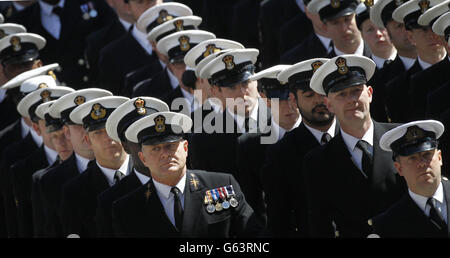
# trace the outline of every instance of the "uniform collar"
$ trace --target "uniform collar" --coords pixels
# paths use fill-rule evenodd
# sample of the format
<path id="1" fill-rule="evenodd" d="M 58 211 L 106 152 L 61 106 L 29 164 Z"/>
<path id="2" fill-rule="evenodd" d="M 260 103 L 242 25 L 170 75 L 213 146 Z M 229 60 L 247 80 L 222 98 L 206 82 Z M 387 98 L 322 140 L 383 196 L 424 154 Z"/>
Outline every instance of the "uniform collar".
<path id="1" fill-rule="evenodd" d="M 64 6 L 65 0 L 60 0 L 58 4 L 56 5 L 51 5 L 42 1 L 39 1 L 39 4 L 41 8 L 41 10 L 45 15 L 49 16 L 53 14 L 53 8 L 57 6 L 63 8 Z"/>
<path id="2" fill-rule="evenodd" d="M 232 115 L 232 116 L 236 122 L 241 132 L 243 132 L 245 131 L 245 127 L 244 122 L 245 124 L 245 118 L 246 117 L 235 114 L 232 112 L 227 108 L 227 112 Z M 258 119 L 258 113 L 259 103 L 259 99 L 258 101 L 253 109 L 250 113 L 249 116 L 253 121 L 253 122 L 257 123 Z M 249 126 L 251 132 L 252 130 L 252 123 L 249 122 Z"/>
<path id="3" fill-rule="evenodd" d="M 179 85 L 179 82 L 176 76 L 172 73 L 168 67 L 166 67 L 167 72 L 170 82 L 172 89 L 176 89 Z"/>
<path id="4" fill-rule="evenodd" d="M 319 40 L 320 40 L 327 52 L 328 53 L 330 53 L 332 51 L 332 47 L 330 47 L 330 43 L 333 41 L 331 39 L 318 34 L 319 33 L 315 33 L 315 34 Z"/>
<path id="5" fill-rule="evenodd" d="M 368 143 L 373 147 L 373 146 L 374 126 L 372 121 L 370 121 L 371 123 L 369 128 L 363 136 L 362 139 L 359 139 L 353 136 L 348 134 L 341 129 L 343 128 L 340 128 L 341 134 L 342 132 L 342 137 L 349 150 L 354 151 L 359 140 L 363 140 Z"/>
<path id="6" fill-rule="evenodd" d="M 57 159 L 58 158 L 58 154 L 55 150 L 51 149 L 44 144 L 44 149 L 47 160 L 49 165 L 53 164 Z"/>
<path id="7" fill-rule="evenodd" d="M 123 27 L 124 27 L 125 31 L 129 31 L 129 30 L 132 25 L 132 24 L 126 21 L 119 17 L 118 18 L 119 20 Z"/>
<path id="8" fill-rule="evenodd" d="M 38 147 L 41 147 L 43 143 L 43 141 L 42 137 L 37 134 L 34 130 L 35 129 L 30 129 L 30 131 L 32 138 Z"/>
<path id="9" fill-rule="evenodd" d="M 418 56 L 418 61 L 422 69 L 424 70 L 430 67 L 431 66 L 433 65 L 424 61 L 419 57 Z"/>
<path id="10" fill-rule="evenodd" d="M 80 173 L 86 170 L 89 162 L 90 160 L 79 155 L 80 154 L 75 153 L 75 156 L 77 168 L 79 173 Z"/>
<path id="11" fill-rule="evenodd" d="M 109 184 L 111 186 L 115 184 L 114 176 L 117 170 L 104 167 L 102 167 L 96 160 L 97 165 L 106 177 Z M 127 153 L 125 161 L 123 162 L 121 166 L 118 170 L 121 173 L 125 176 L 128 174 L 128 165 L 130 158 L 129 160 L 129 156 Z"/>
<path id="12" fill-rule="evenodd" d="M 139 180 L 142 184 L 143 185 L 147 183 L 148 183 L 148 182 L 150 179 L 151 178 L 139 172 L 135 169 L 134 170 L 134 171 Z"/>
<path id="13" fill-rule="evenodd" d="M 415 193 L 408 189 L 409 194 L 410 196 L 419 207 L 421 210 L 425 212 L 427 203 L 428 197 L 423 196 Z M 442 204 L 443 202 L 444 204 L 444 196 L 442 182 L 441 182 L 438 187 L 435 193 L 433 194 L 433 198 L 435 199 Z"/>
<path id="14" fill-rule="evenodd" d="M 157 191 L 159 196 L 166 199 L 169 199 L 172 187 L 158 182 L 156 181 L 152 178 L 152 180 Z M 186 173 L 185 173 L 176 186 L 182 194 L 184 194 L 186 179 Z"/>
<path id="15" fill-rule="evenodd" d="M 145 50 L 149 55 L 151 55 L 153 50 L 152 51 L 152 47 L 146 37 L 148 35 L 138 30 L 136 25 L 134 25 L 131 31 L 131 33 L 136 40 Z"/>
<path id="16" fill-rule="evenodd" d="M 417 59 L 405 57 L 399 55 L 399 57 L 403 64 L 405 68 L 405 70 L 409 70 L 414 64 L 416 60 Z"/>
<path id="17" fill-rule="evenodd" d="M 21 134 L 22 138 L 25 138 L 28 133 L 29 133 L 31 129 L 30 128 L 25 122 L 24 118 L 22 118 L 20 119 L 21 125 Z"/>
<path id="18" fill-rule="evenodd" d="M 328 133 L 332 138 L 335 136 L 336 124 L 336 119 L 333 119 L 333 121 L 329 129 L 325 132 L 318 130 L 309 126 L 305 123 L 304 124 L 307 129 L 312 133 L 314 137 L 318 142 L 319 143 L 321 143 L 323 134 L 326 133 Z"/>
<path id="19" fill-rule="evenodd" d="M 379 57 L 373 54 L 371 55 L 371 59 L 375 62 L 378 69 L 382 69 L 384 67 L 385 61 L 389 60 L 392 61 L 394 60 L 397 54 L 397 53 L 395 50 L 394 53 L 387 59 Z"/>

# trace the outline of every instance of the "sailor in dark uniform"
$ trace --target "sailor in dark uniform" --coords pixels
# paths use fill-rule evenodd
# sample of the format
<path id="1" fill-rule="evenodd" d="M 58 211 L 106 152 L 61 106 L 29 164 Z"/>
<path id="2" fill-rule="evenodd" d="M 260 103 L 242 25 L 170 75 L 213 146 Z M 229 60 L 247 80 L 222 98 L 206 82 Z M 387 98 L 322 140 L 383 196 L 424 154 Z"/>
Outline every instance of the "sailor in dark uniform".
<path id="1" fill-rule="evenodd" d="M 70 112 L 78 106 L 93 99 L 108 96 L 112 96 L 111 92 L 101 89 L 92 88 L 75 91 L 60 98 L 49 108 L 49 114 L 56 118 L 60 118 L 64 125 L 63 130 L 68 139 L 70 139 L 74 152 L 70 157 L 59 165 L 49 170 L 46 174 L 41 177 L 40 184 L 40 191 L 43 208 L 45 210 L 44 233 L 44 237 L 65 237 L 62 230 L 62 221 L 60 212 L 62 189 L 63 185 L 70 179 L 75 177 L 87 169 L 89 163 L 95 162 L 95 155 L 85 139 L 86 130 L 79 124 L 75 124 L 70 118 Z"/>
<path id="2" fill-rule="evenodd" d="M 32 205 L 31 201 L 32 181 L 32 175 L 38 170 L 52 165 L 57 159 L 58 154 L 55 149 L 50 138 L 50 134 L 47 129 L 45 120 L 36 115 L 36 110 L 39 105 L 58 98 L 75 90 L 63 86 L 57 87 L 41 88 L 29 94 L 22 99 L 17 108 L 21 115 L 30 117 L 33 124 L 33 128 L 39 128 L 39 132 L 43 140 L 43 145 L 29 156 L 12 166 L 9 172 L 12 183 L 13 191 L 17 210 L 18 232 L 18 237 L 33 237 Z M 35 77 L 31 79 L 38 85 L 55 83 L 52 77 L 43 75 L 45 76 Z M 46 76 L 47 80 L 41 78 Z"/>
<path id="3" fill-rule="evenodd" d="M 404 24 L 393 20 L 392 14 L 395 9 L 407 1 L 401 0 L 377 0 L 370 9 L 370 19 L 372 23 L 380 28 L 386 28 L 391 42 L 397 51 L 397 55 L 393 61 L 386 61 L 382 69 L 377 71 L 372 79 L 371 83 L 375 82 L 374 86 L 375 92 L 371 110 L 374 119 L 380 122 L 390 122 L 391 120 L 387 113 L 386 100 L 388 93 L 386 90 L 386 84 L 395 77 L 409 69 L 414 65 L 417 55 L 415 47 L 408 39 L 406 30 Z"/>
<path id="4" fill-rule="evenodd" d="M 325 29 L 329 38 L 331 38 L 333 42 L 333 50 L 325 57 L 330 58 L 340 55 L 349 54 L 354 54 L 362 56 L 370 57 L 371 53 L 370 49 L 365 44 L 357 27 L 355 16 L 356 14 L 356 9 L 358 2 L 354 0 L 314 0 L 309 3 L 307 7 L 310 12 L 319 14 L 320 18 L 325 23 Z"/>
<path id="5" fill-rule="evenodd" d="M 224 104 L 224 111 L 215 115 L 214 126 L 204 121 L 205 133 L 197 133 L 192 135 L 189 142 L 191 146 L 189 155 L 191 156 L 192 168 L 210 171 L 219 171 L 229 173 L 237 176 L 236 152 L 239 142 L 239 138 L 243 133 L 248 132 L 258 133 L 259 132 L 268 132 L 271 119 L 270 110 L 264 101 L 259 96 L 257 89 L 257 82 L 248 79 L 254 72 L 254 63 L 256 62 L 259 51 L 255 49 L 240 49 L 236 50 L 230 50 L 216 57 L 205 66 L 201 71 L 199 77 L 208 79 L 213 91 L 213 96 L 220 96 L 221 100 L 226 101 Z M 212 145 L 222 146 L 220 156 L 210 150 Z"/>
<path id="6" fill-rule="evenodd" d="M 47 42 L 47 47 L 40 52 L 43 63 L 51 63 L 58 62 L 62 67 L 55 73 L 63 85 L 69 85 L 79 88 L 84 88 L 90 85 L 88 70 L 84 56 L 86 47 L 85 38 L 90 33 L 104 27 L 109 24 L 115 14 L 111 8 L 104 1 L 98 0 L 83 1 L 81 0 L 42 0 L 37 2 L 10 18 L 10 22 L 20 23 L 26 27 L 29 32 L 35 33 L 43 36 Z"/>
<path id="7" fill-rule="evenodd" d="M 97 196 L 102 192 L 119 181 L 131 172 L 132 162 L 120 143 L 113 140 L 106 134 L 105 124 L 107 119 L 114 109 L 130 99 L 116 96 L 108 96 L 91 100 L 75 108 L 70 114 L 70 119 L 78 124 L 82 123 L 87 132 L 85 139 L 88 144 L 92 149 L 96 158 L 96 162 L 82 173 L 71 179 L 63 186 L 60 212 L 62 221 L 63 231 L 65 236 L 74 235 L 91 238 L 98 236 L 95 221 L 95 216 L 97 205 Z"/>
<path id="8" fill-rule="evenodd" d="M 408 123 L 386 132 L 382 137 L 380 141 L 381 148 L 387 151 L 392 151 L 396 171 L 406 180 L 408 187 L 408 192 L 396 203 L 385 212 L 372 219 L 374 233 L 380 237 L 393 238 L 449 238 L 449 231 L 448 220 L 450 205 L 450 185 L 447 178 L 443 177 L 441 173 L 442 159 L 442 154 L 438 146 L 438 139 L 442 134 L 444 130 L 443 124 L 434 120 L 423 120 Z"/>
<path id="9" fill-rule="evenodd" d="M 434 90 L 439 88 L 441 85 L 450 81 L 450 74 L 447 72 L 450 68 L 450 57 L 448 54 L 450 48 L 445 39 L 433 31 L 434 39 L 440 39 L 440 44 L 446 48 L 447 56 L 427 69 L 412 76 L 411 81 L 410 98 L 412 110 L 411 110 L 410 119 L 414 120 L 426 118 L 426 103 L 428 94 Z M 424 26 L 432 27 L 435 21 L 444 13 L 450 11 L 449 2 L 445 1 L 429 9 L 419 17 L 418 24 Z"/>
<path id="10" fill-rule="evenodd" d="M 132 8 L 133 12 L 133 16 L 136 22 L 125 35 L 107 45 L 101 51 L 98 64 L 99 67 L 101 87 L 110 90 L 115 94 L 123 93 L 124 81 L 127 74 L 141 67 L 152 63 L 157 62 L 158 58 L 153 49 L 156 48 L 147 39 L 147 34 L 158 25 L 179 16 L 192 15 L 192 10 L 188 7 L 179 3 L 164 3 L 160 0 L 152 1 L 150 6 L 139 5 L 138 1 L 129 1 L 129 5 L 137 5 Z"/>
<path id="11" fill-rule="evenodd" d="M 411 99 L 411 83 L 413 75 L 429 68 L 433 65 L 443 60 L 446 56 L 446 52 L 445 48 L 429 27 L 419 25 L 417 22 L 420 15 L 430 8 L 442 2 L 438 0 L 425 1 L 416 0 L 409 1 L 396 8 L 391 17 L 396 21 L 404 23 L 406 28 L 409 40 L 415 45 L 418 56 L 415 63 L 410 69 L 391 80 L 387 83 L 386 88 L 387 96 L 386 103 L 388 115 L 393 122 L 405 122 L 410 120 L 412 106 Z M 409 97 L 404 97 L 406 92 Z"/>
<path id="12" fill-rule="evenodd" d="M 186 168 L 186 157 L 188 153 L 188 143 L 183 136 L 189 131 L 192 125 L 192 120 L 186 115 L 170 112 L 159 112 L 138 120 L 127 129 L 125 135 L 128 139 L 141 145 L 139 156 L 144 165 L 150 170 L 152 179 L 146 184 L 136 190 L 114 202 L 113 207 L 113 226 L 119 237 L 182 237 L 193 238 L 197 237 L 216 238 L 245 237 L 255 236 L 259 230 L 254 223 L 253 209 L 248 205 L 237 181 L 230 174 L 212 173 L 206 171 L 190 170 Z"/>
<path id="13" fill-rule="evenodd" d="M 339 129 L 333 114 L 325 107 L 324 96 L 313 91 L 309 86 L 310 79 L 315 71 L 329 59 L 317 58 L 298 63 L 279 73 L 278 80 L 289 85 L 289 89 L 294 96 L 301 115 L 301 122 L 299 126 L 291 131 L 286 133 L 284 137 L 274 145 L 269 146 L 265 156 L 266 158 L 260 172 L 260 178 L 263 188 L 267 205 L 268 227 L 268 235 L 274 237 L 308 237 L 307 209 L 304 180 L 304 174 L 302 166 L 305 154 L 315 147 L 326 144 L 330 139 L 336 135 Z"/>
<path id="14" fill-rule="evenodd" d="M 164 100 L 169 106 L 173 110 L 181 111 L 185 114 L 190 115 L 194 102 L 193 89 L 188 87 L 182 83 L 182 77 L 186 67 L 184 61 L 184 57 L 187 52 L 201 42 L 206 40 L 215 38 L 215 34 L 200 30 L 186 30 L 173 33 L 159 40 L 157 46 L 158 51 L 169 60 L 166 69 L 154 76 L 148 84 L 142 84 L 134 91 L 133 96 L 149 96 L 158 98 Z M 179 101 L 184 98 L 187 101 Z M 173 101 L 179 99 L 177 103 Z"/>
<path id="15" fill-rule="evenodd" d="M 395 172 L 395 167 L 389 162 L 392 153 L 379 148 L 378 142 L 382 134 L 398 125 L 379 123 L 372 120 L 370 114 L 370 105 L 373 89 L 366 84 L 375 71 L 375 63 L 369 58 L 353 55 L 344 55 L 331 59 L 321 66 L 313 75 L 310 82 L 311 88 L 319 94 L 326 95 L 325 102 L 329 110 L 335 114 L 340 126 L 340 133 L 330 140 L 326 145 L 316 148 L 308 153 L 304 160 L 304 167 L 307 202 L 309 233 L 311 237 L 366 237 L 370 230 L 366 220 L 385 210 L 398 200 L 406 190 L 404 183 Z"/>
<path id="16" fill-rule="evenodd" d="M 428 117 L 439 118 L 441 113 L 448 109 L 450 106 L 447 98 L 450 94 L 450 82 L 447 82 L 439 87 L 438 89 L 434 90 L 428 94 L 427 98 L 426 113 Z M 446 41 L 447 41 L 447 49 L 449 45 L 450 47 L 450 42 L 449 38 L 450 32 L 450 13 L 448 12 L 444 14 L 437 19 L 432 28 L 434 33 L 438 35 Z"/>
<path id="17" fill-rule="evenodd" d="M 188 15 L 190 16 L 183 16 L 171 19 L 170 22 L 165 22 L 155 27 L 147 34 L 147 38 L 151 45 L 157 57 L 154 61 L 127 74 L 125 79 L 124 88 L 122 92 L 126 96 L 130 95 L 131 96 L 136 88 L 157 75 L 159 75 L 163 70 L 167 69 L 167 57 L 158 51 L 157 46 L 158 41 L 167 36 L 178 31 L 185 30 L 196 30 L 202 21 L 201 17 Z M 147 12 L 143 15 L 151 15 L 153 14 Z M 154 13 L 155 16 L 158 13 Z"/>
<path id="18" fill-rule="evenodd" d="M 105 126 L 109 136 L 116 141 L 121 142 L 126 152 L 130 155 L 133 162 L 133 171 L 113 186 L 101 193 L 98 197 L 98 202 L 95 220 L 96 220 L 98 235 L 100 237 L 111 237 L 115 236 L 112 223 L 112 205 L 114 201 L 127 194 L 135 190 L 139 187 L 147 183 L 150 178 L 150 173 L 148 169 L 140 160 L 138 154 L 140 150 L 140 145 L 136 143 L 127 140 L 125 136 L 125 131 L 131 124 L 140 119 L 157 112 L 169 111 L 169 108 L 165 102 L 151 97 L 136 97 L 124 103 L 117 108 L 113 112 L 108 118 Z"/>
<path id="19" fill-rule="evenodd" d="M 52 100 L 41 104 L 37 107 L 35 112 L 38 117 L 45 120 L 45 126 L 51 142 L 55 151 L 56 151 L 58 155 L 56 161 L 52 164 L 51 164 L 46 168 L 41 169 L 35 172 L 32 176 L 31 199 L 32 206 L 33 234 L 34 237 L 44 237 L 44 229 L 46 213 L 46 210 L 43 205 L 40 184 L 41 178 L 52 168 L 57 166 L 70 157 L 73 153 L 73 148 L 70 139 L 66 138 L 63 129 L 63 125 L 60 119 L 57 119 L 51 116 L 48 112 L 50 106 L 54 104 L 56 100 Z"/>

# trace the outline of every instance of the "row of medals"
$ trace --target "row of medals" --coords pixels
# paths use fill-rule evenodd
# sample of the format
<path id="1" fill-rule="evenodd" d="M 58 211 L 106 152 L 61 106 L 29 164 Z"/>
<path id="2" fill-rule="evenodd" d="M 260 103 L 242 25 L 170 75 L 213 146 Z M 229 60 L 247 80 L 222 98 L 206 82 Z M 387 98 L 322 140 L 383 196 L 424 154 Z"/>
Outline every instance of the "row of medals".
<path id="1" fill-rule="evenodd" d="M 207 202 L 208 204 L 206 207 L 206 209 L 208 213 L 212 213 L 216 211 L 221 211 L 221 210 L 230 208 L 230 206 L 234 208 L 238 206 L 238 202 L 233 196 L 229 197 L 222 202 L 219 202 L 219 200 L 214 204 L 207 200 L 207 198 L 205 195 L 205 203 Z"/>
<path id="2" fill-rule="evenodd" d="M 82 16 L 84 20 L 90 20 L 88 19 L 93 18 L 97 17 L 98 13 L 97 10 L 95 10 L 92 3 L 90 1 L 89 3 L 82 5 L 81 8 L 83 13 Z"/>

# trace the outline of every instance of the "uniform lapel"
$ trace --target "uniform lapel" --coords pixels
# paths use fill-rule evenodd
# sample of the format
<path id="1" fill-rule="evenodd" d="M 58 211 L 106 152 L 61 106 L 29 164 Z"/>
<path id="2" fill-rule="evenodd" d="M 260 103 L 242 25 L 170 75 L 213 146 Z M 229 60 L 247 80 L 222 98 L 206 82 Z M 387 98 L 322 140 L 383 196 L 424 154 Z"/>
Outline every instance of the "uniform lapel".
<path id="1" fill-rule="evenodd" d="M 204 187 L 198 178 L 192 170 L 187 170 L 185 190 L 184 203 L 184 210 L 183 221 L 182 236 L 188 236 L 194 233 L 195 234 L 199 231 L 195 228 L 197 228 L 198 224 L 197 222 L 199 218 L 199 212 L 204 204 Z"/>
<path id="2" fill-rule="evenodd" d="M 447 232 L 449 238 L 450 236 L 450 225 L 449 221 L 450 215 L 450 184 L 447 178 L 446 180 L 442 180 L 442 183 L 444 191 L 444 199 L 446 203 L 447 207 Z"/>
<path id="3" fill-rule="evenodd" d="M 382 150 L 380 146 L 379 147 L 379 142 L 381 137 L 387 130 L 378 123 L 373 120 L 374 128 L 374 133 L 373 142 L 374 144 L 373 149 L 374 153 L 373 158 L 373 170 L 371 184 L 373 187 L 377 186 L 384 185 L 382 182 L 389 178 L 394 178 L 396 171 L 395 167 L 393 166 L 392 157 L 392 153 Z"/>

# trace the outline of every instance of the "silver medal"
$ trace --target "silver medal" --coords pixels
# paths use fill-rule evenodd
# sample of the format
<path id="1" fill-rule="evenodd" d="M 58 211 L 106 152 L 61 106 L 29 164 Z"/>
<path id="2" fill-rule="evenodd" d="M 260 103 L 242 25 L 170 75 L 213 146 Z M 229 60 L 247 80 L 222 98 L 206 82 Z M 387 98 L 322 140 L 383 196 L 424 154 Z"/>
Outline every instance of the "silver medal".
<path id="1" fill-rule="evenodd" d="M 210 205 L 209 203 L 206 207 L 207 212 L 209 213 L 213 213 L 215 210 L 215 206 L 214 205 L 210 203 Z"/>
<path id="2" fill-rule="evenodd" d="M 92 9 L 89 13 L 90 17 L 93 18 L 97 17 L 98 13 L 95 9 Z"/>
<path id="3" fill-rule="evenodd" d="M 84 20 L 89 20 L 90 18 L 90 17 L 89 13 L 86 12 L 85 14 L 84 12 L 82 16 Z"/>
<path id="4" fill-rule="evenodd" d="M 230 201 L 229 201 L 231 206 L 234 208 L 238 206 L 238 201 L 233 197 L 231 197 Z"/>
<path id="5" fill-rule="evenodd" d="M 222 206 L 224 209 L 228 209 L 230 207 L 230 203 L 229 202 L 225 200 L 222 204 Z"/>

